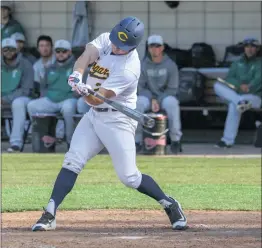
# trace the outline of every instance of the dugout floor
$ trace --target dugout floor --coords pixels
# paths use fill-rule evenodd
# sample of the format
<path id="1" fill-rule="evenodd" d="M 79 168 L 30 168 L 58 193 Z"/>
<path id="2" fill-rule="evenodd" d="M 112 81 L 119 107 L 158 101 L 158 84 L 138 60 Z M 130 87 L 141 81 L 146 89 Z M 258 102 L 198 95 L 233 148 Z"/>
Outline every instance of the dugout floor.
<path id="1" fill-rule="evenodd" d="M 236 145 L 229 149 L 217 148 L 213 146 L 215 145 L 211 143 L 189 144 L 185 143 L 187 144 L 183 144 L 183 152 L 178 155 L 181 156 L 190 156 L 188 155 L 197 156 L 219 156 L 223 155 L 231 156 L 240 155 L 244 157 L 261 157 L 262 152 L 261 148 L 257 148 L 252 145 Z M 66 143 L 61 143 L 63 144 L 58 144 L 56 147 L 56 152 L 59 153 L 64 153 L 67 151 L 67 147 Z M 1 149 L 3 153 L 5 153 L 9 146 L 9 142 L 1 142 Z M 27 153 L 31 153 L 32 151 L 32 144 L 26 144 L 25 147 L 24 152 Z M 169 155 L 173 156 L 170 152 L 170 149 L 167 149 Z"/>
<path id="2" fill-rule="evenodd" d="M 57 229 L 54 231 L 33 233 L 30 228 L 40 216 L 42 212 L 4 213 L 2 216 L 2 247 L 7 248 L 88 248 L 107 248 L 111 247 L 118 248 L 122 247 L 127 248 L 198 248 L 256 248 L 261 247 L 261 212 L 223 212 L 211 211 L 207 212 L 203 211 L 186 211 L 190 228 L 185 231 L 173 231 L 170 227 L 167 217 L 163 211 L 144 211 L 108 210 L 93 211 L 90 210 L 86 211 L 70 211 L 58 212 L 57 217 Z"/>

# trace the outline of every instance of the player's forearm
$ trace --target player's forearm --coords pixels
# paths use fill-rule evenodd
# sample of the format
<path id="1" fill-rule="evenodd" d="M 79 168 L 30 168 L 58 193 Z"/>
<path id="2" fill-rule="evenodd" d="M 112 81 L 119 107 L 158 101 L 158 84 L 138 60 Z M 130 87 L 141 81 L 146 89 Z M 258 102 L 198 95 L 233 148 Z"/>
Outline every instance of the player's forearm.
<path id="1" fill-rule="evenodd" d="M 89 64 L 91 64 L 89 57 L 84 56 L 84 54 L 82 54 L 76 61 L 74 65 L 73 71 L 77 71 L 83 75 L 86 69 L 88 68 Z"/>
<path id="2" fill-rule="evenodd" d="M 95 61 L 96 61 L 99 56 L 99 53 L 97 48 L 90 44 L 88 44 L 85 49 L 85 50 L 81 55 L 76 61 L 73 70 L 76 71 L 77 71 L 83 75 L 85 71 L 88 67 L 91 64 Z"/>
<path id="3" fill-rule="evenodd" d="M 103 101 L 98 98 L 93 96 L 94 95 L 87 95 L 89 96 L 84 96 L 86 102 L 87 102 L 92 105 L 99 105 L 103 103 Z"/>

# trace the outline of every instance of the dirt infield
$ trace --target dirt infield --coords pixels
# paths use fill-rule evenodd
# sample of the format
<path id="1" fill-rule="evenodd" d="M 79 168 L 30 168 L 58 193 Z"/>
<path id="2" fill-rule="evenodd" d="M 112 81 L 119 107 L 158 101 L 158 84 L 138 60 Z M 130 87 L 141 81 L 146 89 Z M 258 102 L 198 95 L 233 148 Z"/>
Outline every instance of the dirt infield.
<path id="1" fill-rule="evenodd" d="M 2 216 L 2 247 L 7 248 L 102 248 L 109 247 L 118 248 L 122 247 L 129 248 L 141 248 L 143 247 L 152 248 L 220 248 L 224 247 L 231 248 L 256 248 L 261 247 L 261 212 L 246 212 L 186 211 L 190 228 L 185 231 L 173 231 L 170 227 L 167 217 L 163 211 L 147 211 L 103 210 L 89 211 L 60 211 L 57 215 L 57 228 L 55 231 L 43 232 L 31 232 L 30 228 L 40 216 L 41 212 L 5 213 Z"/>

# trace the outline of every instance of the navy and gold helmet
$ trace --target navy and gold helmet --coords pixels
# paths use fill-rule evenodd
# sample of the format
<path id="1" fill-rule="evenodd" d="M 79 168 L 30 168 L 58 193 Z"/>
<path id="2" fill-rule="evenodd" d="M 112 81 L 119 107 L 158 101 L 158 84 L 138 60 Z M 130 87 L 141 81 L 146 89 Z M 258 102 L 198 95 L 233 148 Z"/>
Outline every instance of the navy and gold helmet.
<path id="1" fill-rule="evenodd" d="M 125 18 L 118 23 L 112 30 L 109 37 L 111 42 L 118 48 L 125 51 L 129 51 L 135 48 L 139 45 L 143 38 L 144 32 L 144 24 L 138 18 L 130 16 Z"/>

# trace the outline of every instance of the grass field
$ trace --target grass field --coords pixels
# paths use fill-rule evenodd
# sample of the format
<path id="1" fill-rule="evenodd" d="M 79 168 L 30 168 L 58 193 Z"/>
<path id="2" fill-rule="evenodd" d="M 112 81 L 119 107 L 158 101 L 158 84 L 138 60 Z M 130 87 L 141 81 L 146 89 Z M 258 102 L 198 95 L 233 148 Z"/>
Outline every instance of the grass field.
<path id="1" fill-rule="evenodd" d="M 139 169 L 144 173 L 151 175 L 160 185 L 166 193 L 176 197 L 181 203 L 184 209 L 221 210 L 261 210 L 261 159 L 211 158 L 180 158 L 172 157 L 160 158 L 144 156 L 139 156 L 137 160 Z M 51 155 L 27 154 L 2 154 L 2 212 L 8 212 L 34 210 L 39 210 L 47 204 L 52 190 L 53 184 L 60 169 L 64 157 L 60 154 Z M 118 179 L 113 169 L 110 157 L 106 155 L 99 155 L 88 163 L 78 178 L 75 186 L 59 209 L 160 209 L 159 205 L 153 200 L 121 184 Z"/>

